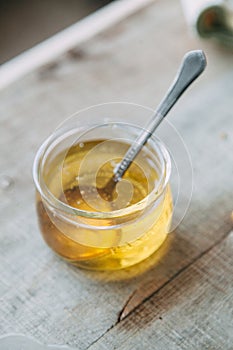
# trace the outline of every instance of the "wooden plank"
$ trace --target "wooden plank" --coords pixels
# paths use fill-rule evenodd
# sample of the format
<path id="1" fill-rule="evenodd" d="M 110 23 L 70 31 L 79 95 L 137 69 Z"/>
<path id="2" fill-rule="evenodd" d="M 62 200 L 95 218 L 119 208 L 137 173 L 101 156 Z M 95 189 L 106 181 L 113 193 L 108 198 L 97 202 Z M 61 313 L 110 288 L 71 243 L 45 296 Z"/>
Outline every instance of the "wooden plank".
<path id="1" fill-rule="evenodd" d="M 232 309 L 233 301 L 233 277 L 232 272 L 233 258 L 232 254 L 233 244 L 233 230 L 227 237 L 222 240 L 199 259 L 188 267 L 168 284 L 157 292 L 126 319 L 115 326 L 89 348 L 90 350 L 99 349 L 165 349 L 232 349 L 233 337 L 232 329 L 233 325 Z"/>
<path id="2" fill-rule="evenodd" d="M 0 177 L 1 197 L 0 206 L 1 238 L 0 253 L 0 335 L 13 332 L 26 334 L 49 344 L 65 344 L 82 349 L 87 348 L 117 322 L 119 315 L 123 310 L 125 316 L 137 307 L 137 312 L 126 318 L 124 322 L 140 312 L 138 305 L 183 271 L 225 236 L 231 228 L 232 196 L 232 105 L 233 65 L 231 53 L 190 37 L 181 15 L 181 9 L 178 1 L 164 0 L 155 4 L 85 44 L 71 54 L 64 55 L 52 66 L 37 71 L 1 92 L 0 121 L 1 173 Z M 45 245 L 40 236 L 33 207 L 34 188 L 31 176 L 31 167 L 35 152 L 41 142 L 63 119 L 79 109 L 98 103 L 110 101 L 130 101 L 149 106 L 155 106 L 170 82 L 184 52 L 199 47 L 205 49 L 209 62 L 208 70 L 203 78 L 190 90 L 169 117 L 184 139 L 191 155 L 194 172 L 194 192 L 190 210 L 181 225 L 169 238 L 158 254 L 138 266 L 114 273 L 98 273 L 82 271 L 68 265 L 55 256 Z M 159 134 L 169 145 L 169 134 L 166 125 L 160 128 Z M 161 322 L 161 340 L 167 332 L 167 325 Z M 129 334 L 132 348 L 139 341 Z M 112 333 L 111 341 L 114 345 L 118 327 Z M 150 344 L 150 334 L 145 331 L 146 344 Z M 178 335 L 175 325 L 169 324 L 170 328 L 174 327 L 173 336 Z M 184 305 L 188 300 L 187 294 L 184 293 Z M 225 292 L 231 297 L 230 286 Z M 209 295 L 203 295 L 207 304 Z"/>

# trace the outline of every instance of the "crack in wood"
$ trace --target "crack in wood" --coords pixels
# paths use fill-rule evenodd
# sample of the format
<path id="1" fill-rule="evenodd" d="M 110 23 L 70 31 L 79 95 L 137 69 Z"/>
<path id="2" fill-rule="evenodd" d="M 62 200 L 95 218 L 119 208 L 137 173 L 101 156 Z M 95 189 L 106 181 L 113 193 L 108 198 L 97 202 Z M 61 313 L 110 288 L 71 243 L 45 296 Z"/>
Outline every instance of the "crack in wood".
<path id="1" fill-rule="evenodd" d="M 193 265 L 201 258 L 207 254 L 213 249 L 222 243 L 233 231 L 232 232 L 233 227 L 232 227 L 224 234 L 223 234 L 221 238 L 204 251 L 199 254 L 191 261 L 179 270 L 170 278 L 158 288 L 157 289 L 153 291 L 143 299 L 140 298 L 140 302 L 135 306 L 132 308 L 128 306 L 131 304 L 132 299 L 137 298 L 137 295 L 139 292 L 141 297 L 140 288 L 141 287 L 138 288 L 132 293 L 123 307 L 116 322 L 110 327 L 99 337 L 88 346 L 85 350 L 89 349 L 101 339 L 110 331 L 116 326 L 124 320 L 130 315 L 134 313 L 140 306 L 146 302 L 163 289 L 170 283 L 176 279 L 182 273 Z"/>
<path id="2" fill-rule="evenodd" d="M 119 314 L 118 321 L 119 323 L 123 320 L 133 312 L 141 305 L 148 300 L 175 279 L 183 272 L 195 263 L 202 257 L 207 254 L 213 249 L 220 244 L 229 236 L 232 231 L 232 226 L 229 231 L 222 236 L 221 238 L 208 248 L 204 251 L 199 254 L 192 260 L 186 265 L 180 269 L 170 278 L 158 288 L 153 291 L 143 299 L 141 299 L 140 297 L 140 302 L 132 308 L 131 305 L 136 303 L 132 303 L 132 300 L 136 300 L 139 293 L 141 298 L 142 293 L 140 291 L 140 287 L 135 290 L 130 296 Z M 151 284 L 151 281 L 148 282 Z M 145 285 L 144 288 L 146 290 Z"/>
<path id="3" fill-rule="evenodd" d="M 102 338 L 112 329 L 119 323 L 118 320 L 110 327 L 99 337 L 92 342 L 85 350 L 88 350 L 89 349 Z"/>

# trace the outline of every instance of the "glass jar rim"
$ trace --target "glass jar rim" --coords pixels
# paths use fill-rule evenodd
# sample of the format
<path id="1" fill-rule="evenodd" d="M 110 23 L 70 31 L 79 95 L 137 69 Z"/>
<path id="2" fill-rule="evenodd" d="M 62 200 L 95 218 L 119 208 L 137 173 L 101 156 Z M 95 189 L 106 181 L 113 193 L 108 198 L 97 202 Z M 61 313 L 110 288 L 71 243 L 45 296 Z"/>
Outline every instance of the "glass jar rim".
<path id="1" fill-rule="evenodd" d="M 148 195 L 138 202 L 128 207 L 107 212 L 99 211 L 87 211 L 73 207 L 55 197 L 44 183 L 45 189 L 42 188 L 40 180 L 40 170 L 41 162 L 48 148 L 62 136 L 63 136 L 69 131 L 74 132 L 74 130 L 65 129 L 58 129 L 44 141 L 37 151 L 33 164 L 33 179 L 37 190 L 40 194 L 43 200 L 44 200 L 55 210 L 60 210 L 60 211 L 73 216 L 79 216 L 98 219 L 107 219 L 125 216 L 137 211 L 140 211 L 145 209 L 153 202 L 159 199 L 168 184 L 171 172 L 171 161 L 169 153 L 164 144 L 159 138 L 153 135 L 149 138 L 156 146 L 156 152 L 162 156 L 163 160 L 163 167 L 160 176 L 159 175 L 158 187 L 153 189 Z M 109 125 L 109 122 L 101 124 L 91 125 L 92 127 L 99 127 Z M 136 129 L 139 127 L 133 124 L 128 123 L 127 125 Z M 118 122 L 112 122 L 116 125 L 125 125 L 126 123 Z M 90 125 L 85 125 L 85 128 L 78 127 L 78 130 L 83 130 Z"/>

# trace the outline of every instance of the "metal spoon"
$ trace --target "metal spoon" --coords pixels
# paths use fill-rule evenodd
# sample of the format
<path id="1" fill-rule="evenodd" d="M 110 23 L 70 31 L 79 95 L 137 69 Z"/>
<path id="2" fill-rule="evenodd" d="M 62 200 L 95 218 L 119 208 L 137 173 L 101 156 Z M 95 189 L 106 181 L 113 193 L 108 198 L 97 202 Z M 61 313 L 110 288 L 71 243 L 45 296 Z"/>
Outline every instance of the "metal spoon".
<path id="1" fill-rule="evenodd" d="M 186 53 L 176 76 L 167 93 L 159 105 L 154 114 L 143 130 L 130 147 L 121 162 L 116 167 L 114 170 L 114 174 L 103 188 L 98 188 L 97 190 L 102 197 L 107 200 L 112 200 L 114 190 L 116 185 L 121 179 L 133 161 L 147 141 L 151 136 L 164 118 L 178 100 L 182 94 L 188 87 L 204 70 L 207 64 L 205 55 L 202 50 L 196 50 Z"/>

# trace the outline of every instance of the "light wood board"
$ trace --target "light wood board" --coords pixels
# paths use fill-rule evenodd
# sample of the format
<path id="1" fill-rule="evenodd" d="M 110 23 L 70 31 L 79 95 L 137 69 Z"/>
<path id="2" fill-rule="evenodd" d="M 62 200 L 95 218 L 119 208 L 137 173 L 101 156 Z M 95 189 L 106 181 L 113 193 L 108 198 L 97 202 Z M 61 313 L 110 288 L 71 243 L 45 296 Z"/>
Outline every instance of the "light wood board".
<path id="1" fill-rule="evenodd" d="M 64 344 L 81 349 L 232 349 L 233 339 L 232 327 L 233 283 L 232 249 L 233 171 L 233 120 L 232 116 L 233 66 L 232 51 L 209 42 L 201 41 L 191 36 L 187 29 L 179 2 L 172 0 L 159 1 L 74 50 L 61 57 L 54 65 L 41 68 L 1 92 L 0 117 L 0 149 L 1 153 L 0 174 L 0 334 L 17 333 L 25 334 L 47 344 Z M 195 83 L 169 115 L 169 119 L 182 136 L 191 156 L 194 175 L 194 189 L 191 205 L 183 221 L 157 254 L 140 265 L 114 273 L 84 271 L 68 265 L 53 254 L 42 240 L 38 229 L 34 206 L 34 189 L 31 172 L 33 158 L 38 147 L 60 122 L 78 110 L 99 103 L 113 101 L 126 101 L 153 107 L 157 104 L 171 81 L 184 53 L 195 48 L 205 49 L 208 61 L 208 69 L 201 79 Z M 159 129 L 159 133 L 166 143 L 166 124 Z"/>

